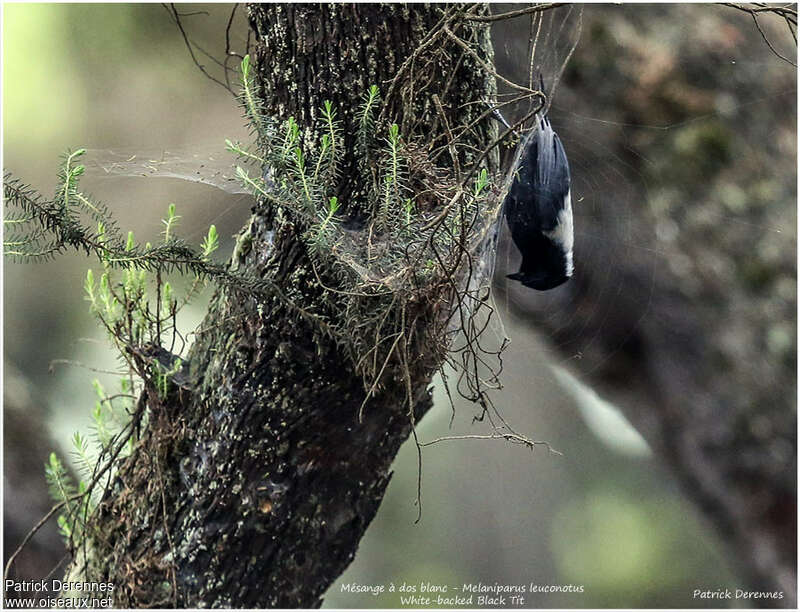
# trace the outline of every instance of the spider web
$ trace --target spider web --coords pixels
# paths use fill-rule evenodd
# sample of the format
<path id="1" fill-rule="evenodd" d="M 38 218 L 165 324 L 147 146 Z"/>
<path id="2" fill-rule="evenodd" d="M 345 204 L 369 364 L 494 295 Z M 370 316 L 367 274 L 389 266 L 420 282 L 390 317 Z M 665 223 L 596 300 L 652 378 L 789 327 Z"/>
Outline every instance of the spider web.
<path id="1" fill-rule="evenodd" d="M 116 148 L 112 149 L 87 149 L 85 165 L 90 176 L 97 178 L 112 177 L 145 178 L 165 178 L 198 183 L 214 187 L 232 195 L 249 194 L 236 176 L 236 167 L 240 166 L 248 170 L 251 174 L 260 172 L 254 163 L 244 160 L 237 160 L 234 155 L 224 150 L 222 146 L 206 144 L 188 147 L 149 149 Z"/>

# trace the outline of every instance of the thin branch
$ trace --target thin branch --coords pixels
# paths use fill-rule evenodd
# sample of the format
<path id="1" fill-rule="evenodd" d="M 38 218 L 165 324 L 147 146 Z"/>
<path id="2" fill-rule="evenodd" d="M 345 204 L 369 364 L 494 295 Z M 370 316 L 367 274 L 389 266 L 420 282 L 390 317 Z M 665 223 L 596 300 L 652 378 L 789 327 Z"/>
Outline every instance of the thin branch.
<path id="1" fill-rule="evenodd" d="M 538 445 L 545 446 L 549 452 L 556 455 L 563 456 L 563 453 L 554 449 L 548 442 L 544 441 L 531 440 L 519 434 L 498 432 L 484 435 L 475 434 L 459 435 L 443 436 L 427 442 L 418 444 L 423 447 L 446 441 L 459 440 L 488 440 L 503 439 L 511 442 L 523 444 L 533 449 Z"/>
<path id="2" fill-rule="evenodd" d="M 433 100 L 439 114 L 448 139 L 447 145 L 449 149 L 457 182 L 461 185 L 462 179 L 460 164 L 457 153 L 455 149 L 453 135 L 439 96 L 436 94 L 433 95 Z"/>
<path id="3" fill-rule="evenodd" d="M 751 13 L 751 16 L 757 28 L 763 39 L 773 53 L 779 58 L 796 68 L 798 66 L 797 63 L 788 58 L 783 55 L 774 47 L 759 23 L 756 13 Z"/>
<path id="4" fill-rule="evenodd" d="M 529 112 L 522 118 L 512 125 L 510 129 L 505 130 L 500 136 L 487 146 L 474 163 L 471 171 L 468 175 L 464 183 L 465 186 L 472 178 L 477 171 L 482 160 L 488 155 L 491 150 L 499 144 L 512 133 L 516 131 L 530 119 L 542 110 L 546 101 L 546 96 L 540 92 L 535 92 L 540 98 L 541 103 L 537 108 Z"/>
<path id="5" fill-rule="evenodd" d="M 568 3 L 549 3 L 547 4 L 539 4 L 524 8 L 499 14 L 487 15 L 474 15 L 468 14 L 463 18 L 468 21 L 479 22 L 493 22 L 510 19 L 530 14 L 539 13 L 549 10 L 558 8 Z"/>
<path id="6" fill-rule="evenodd" d="M 181 20 L 181 15 L 177 10 L 174 4 L 172 3 L 167 7 L 171 14 L 173 19 L 179 30 L 193 62 L 200 71 L 208 78 L 221 86 L 233 94 L 236 94 L 226 83 L 216 78 L 208 72 L 202 64 L 200 64 L 194 52 L 193 46 L 184 29 Z"/>
<path id="7" fill-rule="evenodd" d="M 797 41 L 795 29 L 797 25 L 797 10 L 792 8 L 791 5 L 783 6 L 776 6 L 760 4 L 761 3 L 750 6 L 744 4 L 730 3 L 724 3 L 722 5 L 750 14 L 759 33 L 774 55 L 793 66 L 797 68 L 797 63 L 779 52 L 773 45 L 764 31 L 758 19 L 758 14 L 769 13 L 779 16 L 785 21 L 796 44 Z"/>
<path id="8" fill-rule="evenodd" d="M 509 87 L 535 95 L 536 91 L 513 82 L 501 75 L 493 68 L 460 38 L 454 34 L 446 24 L 443 28 L 444 33 L 446 34 L 469 54 L 490 74 L 494 76 Z"/>

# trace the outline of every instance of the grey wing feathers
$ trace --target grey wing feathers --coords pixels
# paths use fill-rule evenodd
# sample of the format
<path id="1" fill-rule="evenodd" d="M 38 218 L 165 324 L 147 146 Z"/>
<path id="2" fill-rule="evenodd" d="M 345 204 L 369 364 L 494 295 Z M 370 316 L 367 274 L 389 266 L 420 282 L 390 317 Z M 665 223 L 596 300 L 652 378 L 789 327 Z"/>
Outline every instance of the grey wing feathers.
<path id="1" fill-rule="evenodd" d="M 569 168 L 565 152 L 559 137 L 554 131 L 547 117 L 539 119 L 539 125 L 531 137 L 536 139 L 536 146 L 538 155 L 536 174 L 536 189 L 539 194 L 540 207 L 539 211 L 542 221 L 542 229 L 548 231 L 557 225 L 557 218 L 563 204 L 563 200 L 570 187 L 570 179 Z"/>

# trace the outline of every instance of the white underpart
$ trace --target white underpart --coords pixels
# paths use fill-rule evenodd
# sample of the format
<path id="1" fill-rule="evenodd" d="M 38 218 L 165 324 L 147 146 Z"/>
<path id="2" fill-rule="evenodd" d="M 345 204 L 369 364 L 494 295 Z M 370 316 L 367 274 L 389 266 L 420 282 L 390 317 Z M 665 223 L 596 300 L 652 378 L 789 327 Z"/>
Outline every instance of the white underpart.
<path id="1" fill-rule="evenodd" d="M 566 267 L 565 276 L 570 277 L 573 272 L 573 248 L 574 240 L 573 217 L 571 202 L 571 192 L 568 190 L 563 207 L 558 215 L 556 228 L 549 232 L 543 232 L 543 234 L 562 247 L 565 256 L 566 262 Z"/>

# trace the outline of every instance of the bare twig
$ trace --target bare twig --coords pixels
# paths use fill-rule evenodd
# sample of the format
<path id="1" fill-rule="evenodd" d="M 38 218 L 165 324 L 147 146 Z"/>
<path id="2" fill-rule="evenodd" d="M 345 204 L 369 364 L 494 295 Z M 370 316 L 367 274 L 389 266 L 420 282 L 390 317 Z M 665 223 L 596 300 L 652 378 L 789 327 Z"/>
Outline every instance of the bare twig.
<path id="1" fill-rule="evenodd" d="M 441 100 L 437 94 L 433 94 L 433 99 L 440 117 L 448 139 L 447 145 L 449 149 L 457 181 L 460 185 L 462 177 L 460 165 L 457 153 L 455 149 L 453 135 L 448 121 L 442 105 Z"/>
<path id="2" fill-rule="evenodd" d="M 444 26 L 442 31 L 447 35 L 457 44 L 475 59 L 488 73 L 493 75 L 499 80 L 510 87 L 530 94 L 535 94 L 535 91 L 525 86 L 513 82 L 501 75 L 493 68 L 460 38 L 453 33 L 448 26 Z"/>
<path id="3" fill-rule="evenodd" d="M 780 17 L 785 21 L 796 44 L 797 10 L 791 5 L 776 6 L 759 3 L 750 4 L 730 3 L 723 3 L 723 5 L 749 14 L 761 36 L 770 49 L 777 57 L 795 67 L 797 67 L 797 63 L 779 52 L 774 46 L 765 33 L 758 19 L 759 14 L 772 14 Z"/>
<path id="4" fill-rule="evenodd" d="M 499 14 L 487 15 L 473 15 L 468 13 L 463 19 L 474 22 L 494 22 L 504 20 L 511 19 L 525 15 L 539 13 L 564 6 L 567 3 L 548 3 L 546 4 L 539 4 L 524 8 Z"/>
<path id="5" fill-rule="evenodd" d="M 500 136 L 487 146 L 474 163 L 473 167 L 464 182 L 464 186 L 470 181 L 479 168 L 480 164 L 489 152 L 506 138 L 510 134 L 516 131 L 529 120 L 542 110 L 546 101 L 546 97 L 540 92 L 533 92 L 540 96 L 541 104 L 512 125 L 510 129 L 505 130 Z"/>
<path id="6" fill-rule="evenodd" d="M 750 13 L 755 25 L 763 39 L 770 49 L 777 57 L 793 66 L 793 67 L 797 67 L 797 63 L 789 58 L 781 54 L 773 45 L 762 28 L 760 24 L 756 13 Z"/>
<path id="7" fill-rule="evenodd" d="M 221 81 L 209 73 L 204 66 L 200 64 L 194 52 L 194 47 L 187 35 L 183 27 L 180 14 L 173 3 L 165 7 L 170 13 L 174 21 L 178 28 L 193 62 L 196 66 L 207 78 L 223 87 L 231 93 L 235 95 L 235 93 L 226 82 Z"/>
<path id="8" fill-rule="evenodd" d="M 490 440 L 503 439 L 511 442 L 523 444 L 532 449 L 539 445 L 546 447 L 550 453 L 561 456 L 564 454 L 556 450 L 546 441 L 531 440 L 524 436 L 518 434 L 510 433 L 495 432 L 495 433 L 483 435 L 477 434 L 443 436 L 435 439 L 428 442 L 420 443 L 421 447 L 429 446 L 446 441 L 459 440 Z"/>

